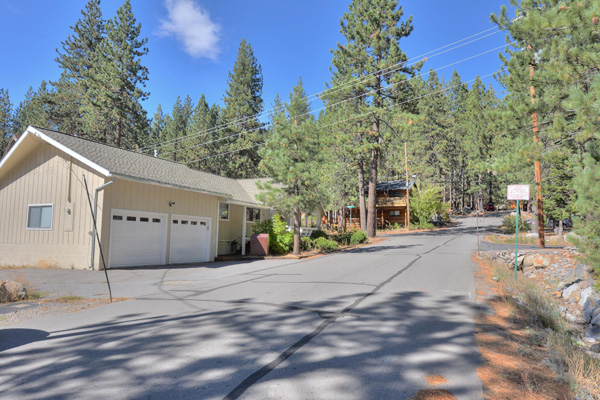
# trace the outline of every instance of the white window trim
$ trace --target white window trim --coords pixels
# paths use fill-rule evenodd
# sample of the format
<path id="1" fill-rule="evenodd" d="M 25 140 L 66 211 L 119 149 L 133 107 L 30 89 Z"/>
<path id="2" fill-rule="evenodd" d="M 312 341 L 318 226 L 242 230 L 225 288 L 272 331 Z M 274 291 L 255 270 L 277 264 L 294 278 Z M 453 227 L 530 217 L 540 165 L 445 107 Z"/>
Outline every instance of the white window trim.
<path id="1" fill-rule="evenodd" d="M 219 222 L 220 221 L 228 221 L 230 220 L 229 216 L 231 208 L 230 209 L 230 204 L 226 203 L 223 203 L 219 202 L 218 213 Z M 220 209 L 221 204 L 227 205 L 227 219 L 221 218 L 221 207 Z"/>
<path id="2" fill-rule="evenodd" d="M 245 221 L 247 223 L 254 224 L 258 222 L 261 222 L 262 220 L 263 209 L 258 207 L 247 207 L 247 209 L 251 209 L 256 210 L 256 209 L 260 211 L 260 213 L 258 221 L 256 220 L 252 220 L 252 221 L 247 219 L 247 212 L 246 210 Z"/>
<path id="3" fill-rule="evenodd" d="M 53 227 L 53 208 L 54 208 L 53 204 L 28 204 L 27 211 L 27 215 L 26 230 L 31 231 L 51 231 Z M 42 207 L 44 206 L 50 206 L 51 208 L 51 212 L 50 227 L 48 228 L 33 228 L 29 227 L 29 223 L 30 209 L 32 207 Z"/>

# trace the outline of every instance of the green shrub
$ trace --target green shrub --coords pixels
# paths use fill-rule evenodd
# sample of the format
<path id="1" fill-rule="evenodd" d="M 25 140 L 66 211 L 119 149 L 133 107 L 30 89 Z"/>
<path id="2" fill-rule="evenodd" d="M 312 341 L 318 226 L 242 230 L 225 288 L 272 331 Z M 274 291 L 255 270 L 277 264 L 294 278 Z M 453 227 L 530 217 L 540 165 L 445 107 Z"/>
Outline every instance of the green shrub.
<path id="1" fill-rule="evenodd" d="M 420 187 L 414 186 L 410 195 L 410 215 L 411 223 L 421 226 L 431 223 L 431 218 L 435 215 L 442 215 L 443 211 L 448 208 L 448 205 L 442 202 L 442 188 L 437 186 L 421 185 Z"/>
<path id="2" fill-rule="evenodd" d="M 323 238 L 329 239 L 329 235 L 323 231 L 321 230 L 315 230 L 311 233 L 310 238 L 311 239 L 316 239 L 320 237 L 325 237 Z"/>
<path id="3" fill-rule="evenodd" d="M 351 236 L 352 236 L 352 232 L 343 232 L 339 233 L 330 235 L 330 239 L 342 245 L 346 245 L 350 244 Z"/>
<path id="4" fill-rule="evenodd" d="M 314 247 L 322 251 L 330 251 L 337 250 L 339 247 L 337 243 L 335 241 L 324 238 L 325 237 L 316 238 L 313 242 Z"/>
<path id="5" fill-rule="evenodd" d="M 253 233 L 256 234 L 270 234 L 273 228 L 273 224 L 272 219 L 268 219 L 263 221 L 255 223 L 253 227 Z"/>
<path id="6" fill-rule="evenodd" d="M 516 229 L 516 216 L 508 215 L 510 216 L 505 217 L 502 223 L 502 229 L 505 234 L 508 234 L 515 233 Z M 519 230 L 520 232 L 524 232 L 529 231 L 529 227 L 528 226 L 522 218 L 520 218 L 519 221 Z"/>
<path id="7" fill-rule="evenodd" d="M 350 239 L 350 244 L 355 245 L 364 243 L 368 241 L 368 238 L 365 232 L 364 232 L 360 230 L 353 232 Z"/>
<path id="8" fill-rule="evenodd" d="M 289 253 L 292 249 L 293 245 L 293 232 L 287 231 L 285 222 L 281 216 L 276 214 L 272 218 L 272 227 L 269 238 L 269 246 L 272 253 L 279 254 L 285 254 Z"/>
<path id="9" fill-rule="evenodd" d="M 301 250 L 304 251 L 308 251 L 313 249 L 314 245 L 313 246 L 313 241 L 308 237 L 302 236 L 301 239 Z"/>

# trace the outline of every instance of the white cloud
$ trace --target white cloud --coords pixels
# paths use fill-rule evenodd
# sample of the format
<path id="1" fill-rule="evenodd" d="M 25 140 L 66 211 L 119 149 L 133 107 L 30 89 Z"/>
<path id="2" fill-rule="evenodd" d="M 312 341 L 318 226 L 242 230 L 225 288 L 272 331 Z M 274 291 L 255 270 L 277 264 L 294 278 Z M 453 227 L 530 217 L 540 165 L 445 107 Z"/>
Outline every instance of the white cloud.
<path id="1" fill-rule="evenodd" d="M 165 4 L 168 14 L 168 19 L 162 21 L 159 33 L 162 36 L 173 36 L 182 42 L 185 51 L 191 56 L 195 58 L 201 58 L 203 57 L 215 60 L 218 55 L 220 50 L 218 46 L 221 27 L 210 19 L 208 12 L 204 10 L 192 0 L 165 0 Z"/>

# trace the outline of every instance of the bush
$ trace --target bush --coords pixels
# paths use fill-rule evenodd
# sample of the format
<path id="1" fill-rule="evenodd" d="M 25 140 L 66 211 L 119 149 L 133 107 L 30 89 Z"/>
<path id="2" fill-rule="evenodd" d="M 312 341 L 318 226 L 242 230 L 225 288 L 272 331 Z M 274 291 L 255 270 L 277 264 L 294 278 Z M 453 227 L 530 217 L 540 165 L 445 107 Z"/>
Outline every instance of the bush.
<path id="1" fill-rule="evenodd" d="M 337 250 L 339 247 L 337 243 L 335 241 L 324 238 L 325 237 L 316 238 L 313 242 L 314 247 L 322 251 L 330 251 Z"/>
<path id="2" fill-rule="evenodd" d="M 508 234 L 515 233 L 516 227 L 516 216 L 512 216 L 510 215 L 506 217 L 505 217 L 502 223 L 502 229 L 505 234 Z M 529 228 L 525 221 L 521 218 L 519 220 L 519 230 L 520 232 L 524 232 L 529 231 Z"/>
<path id="3" fill-rule="evenodd" d="M 368 241 L 368 238 L 365 232 L 364 232 L 360 230 L 353 232 L 350 239 L 350 244 L 355 245 L 364 243 Z"/>
<path id="4" fill-rule="evenodd" d="M 430 224 L 431 220 L 434 215 L 442 215 L 443 211 L 448 208 L 448 205 L 442 202 L 442 187 L 422 185 L 419 189 L 416 185 L 410 196 L 410 214 L 411 222 L 422 227 L 426 224 Z"/>
<path id="5" fill-rule="evenodd" d="M 253 234 L 261 234 L 265 233 L 269 234 L 269 248 L 271 253 L 276 254 L 287 254 L 292 250 L 293 244 L 293 233 L 287 231 L 285 222 L 280 215 L 274 215 L 271 219 L 256 223 L 253 228 Z"/>
<path id="6" fill-rule="evenodd" d="M 273 228 L 273 223 L 271 218 L 267 220 L 255 223 L 253 227 L 253 233 L 256 234 L 269 234 L 271 233 Z"/>
<path id="7" fill-rule="evenodd" d="M 329 235 L 328 234 L 321 230 L 315 230 L 311 233 L 310 238 L 310 239 L 314 239 L 312 240 L 322 237 L 329 239 Z"/>
<path id="8" fill-rule="evenodd" d="M 313 246 L 313 241 L 308 237 L 302 236 L 301 239 L 301 250 L 304 251 L 308 251 L 313 249 L 314 245 Z"/>
<path id="9" fill-rule="evenodd" d="M 342 245 L 346 245 L 350 244 L 351 236 L 352 236 L 352 232 L 343 232 L 339 233 L 330 235 L 330 239 Z"/>

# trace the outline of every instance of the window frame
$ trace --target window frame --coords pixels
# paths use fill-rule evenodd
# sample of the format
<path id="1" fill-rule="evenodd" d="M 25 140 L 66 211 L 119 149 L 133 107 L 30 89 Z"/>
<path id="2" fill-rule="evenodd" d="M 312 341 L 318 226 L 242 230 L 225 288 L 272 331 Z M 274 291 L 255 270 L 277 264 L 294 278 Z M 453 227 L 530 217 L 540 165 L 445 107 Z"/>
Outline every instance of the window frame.
<path id="1" fill-rule="evenodd" d="M 33 231 L 51 231 L 53 228 L 53 215 L 54 207 L 53 203 L 47 203 L 45 204 L 28 204 L 27 211 L 27 213 L 26 230 Z M 48 227 L 31 227 L 30 224 L 30 211 L 32 207 L 40 207 L 38 208 L 46 207 L 50 207 L 51 211 L 50 218 L 50 226 Z M 40 226 L 41 224 L 41 219 L 40 221 Z"/>
<path id="2" fill-rule="evenodd" d="M 230 212 L 230 204 L 220 202 L 219 205 L 219 214 L 218 216 L 220 221 L 228 221 L 230 220 L 229 216 Z M 227 218 L 222 218 L 222 213 L 221 206 L 223 205 L 227 207 L 226 214 L 227 212 Z"/>
<path id="3" fill-rule="evenodd" d="M 246 214 L 245 219 L 246 217 L 246 222 L 251 223 L 261 222 L 262 213 L 262 209 L 257 207 L 246 207 Z M 254 219 L 248 219 L 249 212 L 250 210 L 257 211 L 258 211 L 258 217 L 257 219 L 253 218 Z M 254 213 L 250 214 L 254 216 L 256 214 Z"/>
<path id="4" fill-rule="evenodd" d="M 401 217 L 401 215 L 400 210 L 390 210 L 389 213 L 389 217 Z M 391 213 L 397 213 L 397 215 L 393 214 Z"/>

